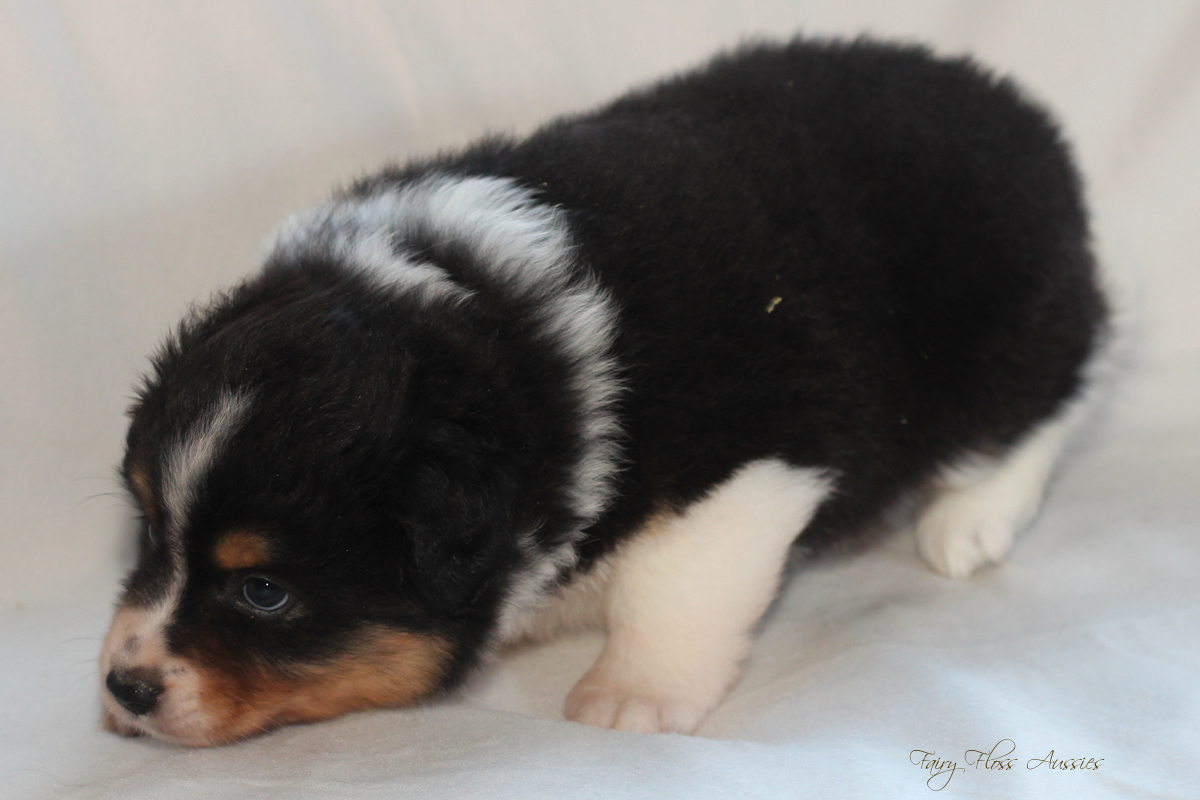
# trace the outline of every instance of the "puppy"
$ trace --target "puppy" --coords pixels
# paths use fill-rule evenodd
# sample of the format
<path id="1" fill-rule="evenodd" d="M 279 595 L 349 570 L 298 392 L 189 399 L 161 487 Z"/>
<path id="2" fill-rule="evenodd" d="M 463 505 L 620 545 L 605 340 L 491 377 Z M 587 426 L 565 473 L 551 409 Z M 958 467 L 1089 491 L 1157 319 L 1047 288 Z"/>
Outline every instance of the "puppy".
<path id="1" fill-rule="evenodd" d="M 915 532 L 919 551 L 935 570 L 957 578 L 1003 556 L 1037 509 L 1051 467 L 1079 414 L 1088 368 L 1106 331 L 1106 302 L 1097 283 L 1078 178 L 1054 124 L 1011 84 L 963 60 L 940 60 L 916 47 L 798 40 L 786 45 L 752 45 L 585 115 L 555 121 L 520 142 L 494 137 L 458 153 L 379 173 L 282 226 L 258 274 L 190 317 L 158 353 L 133 409 L 122 473 L 145 518 L 137 565 L 128 579 L 99 662 L 109 726 L 191 746 L 228 742 L 277 726 L 373 707 L 406 706 L 456 687 L 487 652 L 514 641 L 592 625 L 608 632 L 603 652 L 566 699 L 566 717 L 586 724 L 638 731 L 694 731 L 732 684 L 794 544 L 815 552 L 844 542 L 904 496 L 925 493 Z"/>

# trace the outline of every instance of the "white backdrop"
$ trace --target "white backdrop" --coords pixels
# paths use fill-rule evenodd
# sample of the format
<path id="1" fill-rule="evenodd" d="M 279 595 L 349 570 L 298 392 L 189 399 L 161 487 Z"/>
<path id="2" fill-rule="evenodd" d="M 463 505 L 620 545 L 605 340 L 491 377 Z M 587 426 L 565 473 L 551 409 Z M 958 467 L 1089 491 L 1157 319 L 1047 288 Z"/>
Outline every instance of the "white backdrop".
<path id="1" fill-rule="evenodd" d="M 957 771 L 943 797 L 1197 797 L 1200 783 L 1200 336 L 1200 2 L 1041 0 L 738 2 L 690 0 L 355 2 L 0 2 L 0 798 L 421 797 L 919 797 L 931 791 L 909 755 L 917 748 L 962 763 L 964 752 L 1012 739 L 1019 762 L 1012 771 Z M 390 161 L 462 143 L 486 131 L 524 131 L 553 114 L 590 107 L 632 85 L 690 65 L 748 36 L 787 36 L 800 30 L 815 34 L 873 34 L 926 41 L 945 54 L 967 52 L 1019 79 L 1060 114 L 1088 180 L 1105 248 L 1137 302 L 1131 356 L 1110 413 L 1063 469 L 1037 527 L 1019 542 L 1008 564 L 958 584 L 932 575 L 918 561 L 906 532 L 860 558 L 812 567 L 791 584 L 765 629 L 742 682 L 695 738 L 598 731 L 561 721 L 558 706 L 599 646 L 598 637 L 580 637 L 509 655 L 487 670 L 455 701 L 413 711 L 362 714 L 217 750 L 187 751 L 99 732 L 94 659 L 130 549 L 127 506 L 114 479 L 131 386 L 153 348 L 191 302 L 253 270 L 261 241 L 287 212 L 319 201 L 335 185 Z M 1054 749 L 1056 757 L 1105 759 L 1097 772 L 1057 772 L 1035 763 Z"/>

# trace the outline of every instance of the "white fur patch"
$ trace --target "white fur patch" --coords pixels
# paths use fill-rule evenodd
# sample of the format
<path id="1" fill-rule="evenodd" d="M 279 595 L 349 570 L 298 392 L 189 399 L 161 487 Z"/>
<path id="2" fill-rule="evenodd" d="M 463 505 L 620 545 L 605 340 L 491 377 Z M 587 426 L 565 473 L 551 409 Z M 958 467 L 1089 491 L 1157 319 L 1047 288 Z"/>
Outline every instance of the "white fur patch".
<path id="1" fill-rule="evenodd" d="M 423 262 L 399 249 L 405 236 L 413 230 L 410 223 L 421 209 L 410 192 L 393 191 L 375 194 L 367 197 L 342 199 L 292 216 L 281 226 L 268 248 L 269 257 L 291 261 L 305 256 L 332 258 L 358 269 L 375 280 L 378 285 L 416 294 L 426 300 L 441 299 L 465 299 L 471 293 L 455 283 L 443 269 Z"/>
<path id="2" fill-rule="evenodd" d="M 573 565 L 577 557 L 573 542 L 568 542 L 550 551 L 544 551 L 535 542 L 532 535 L 523 536 L 520 545 L 523 562 L 511 579 L 507 595 L 501 608 L 500 615 L 493 637 L 496 643 L 510 642 L 525 636 L 533 619 L 537 616 L 545 602 L 545 591 L 561 571 Z"/>
<path id="3" fill-rule="evenodd" d="M 776 459 L 751 462 L 681 514 L 657 518 L 610 556 L 603 568 L 608 576 L 603 605 L 609 637 L 601 656 L 567 698 L 566 714 L 571 719 L 593 725 L 646 732 L 669 731 L 692 733 L 737 678 L 740 663 L 750 650 L 751 631 L 775 595 L 791 545 L 832 490 L 832 480 L 824 471 L 792 467 Z"/>
<path id="4" fill-rule="evenodd" d="M 249 407 L 249 398 L 243 394 L 224 392 L 203 417 L 193 424 L 169 452 L 162 466 L 163 481 L 162 496 L 170 516 L 166 533 L 167 543 L 177 550 L 183 521 L 187 519 L 199 483 L 204 477 L 223 445 L 234 432 L 238 423 Z"/>
<path id="5" fill-rule="evenodd" d="M 1016 536 L 1035 518 L 1054 466 L 1071 434 L 1086 418 L 1091 398 L 1086 391 L 1080 398 L 1070 403 L 1059 415 L 1040 425 L 1000 459 L 967 458 L 944 472 L 934 484 L 933 496 L 918 518 L 915 534 L 919 553 L 935 571 L 952 578 L 966 578 L 985 563 L 999 563 L 1009 551 Z"/>
<path id="6" fill-rule="evenodd" d="M 507 179 L 434 176 L 397 193 L 409 199 L 412 220 L 430 226 L 439 236 L 469 248 L 475 258 L 515 296 L 539 301 L 542 311 L 542 335 L 558 347 L 573 366 L 572 385 L 581 407 L 585 453 L 576 465 L 571 488 L 574 512 L 587 524 L 595 520 L 608 504 L 616 464 L 618 423 L 612 407 L 620 388 L 610 350 L 615 336 L 616 314 L 610 299 L 593 278 L 575 263 L 565 215 L 558 209 L 537 202 L 532 192 Z"/>
<path id="7" fill-rule="evenodd" d="M 563 634 L 587 630 L 602 630 L 605 625 L 604 606 L 611 569 L 611 559 L 605 559 L 594 565 L 586 573 L 573 576 L 570 582 L 548 594 L 539 593 L 535 602 L 516 606 L 515 613 L 506 612 L 502 619 L 500 642 L 510 642 L 524 640 L 545 641 Z"/>
<path id="8" fill-rule="evenodd" d="M 510 296 L 534 302 L 541 312 L 540 335 L 555 346 L 572 368 L 571 388 L 580 409 L 583 453 L 575 464 L 568 488 L 571 509 L 581 522 L 578 530 L 552 552 L 541 551 L 530 537 L 523 548 L 524 562 L 513 579 L 500 627 L 502 637 L 518 629 L 559 569 L 574 562 L 574 542 L 608 505 L 617 464 L 619 425 L 613 406 L 621 388 L 611 352 L 617 315 L 609 297 L 590 274 L 577 263 L 564 213 L 557 208 L 538 202 L 534 194 L 508 178 L 432 175 L 409 185 L 384 185 L 367 196 L 342 198 L 288 220 L 270 247 L 270 258 L 291 259 L 314 254 L 334 255 L 376 277 L 381 284 L 428 301 L 467 301 L 475 290 L 455 283 L 445 271 L 405 251 L 406 242 L 418 233 L 465 248 L 480 267 Z"/>
<path id="9" fill-rule="evenodd" d="M 102 685 L 111 670 L 147 669 L 161 676 L 162 692 L 152 714 L 136 716 L 123 709 L 105 688 L 100 689 L 103 704 L 118 730 L 127 733 L 141 733 L 184 744 L 205 744 L 202 733 L 209 725 L 208 711 L 201 704 L 201 678 L 189 662 L 171 654 L 167 649 L 164 631 L 174 611 L 177 596 L 172 596 L 150 608 L 122 608 L 117 610 L 101 651 L 99 673 Z"/>

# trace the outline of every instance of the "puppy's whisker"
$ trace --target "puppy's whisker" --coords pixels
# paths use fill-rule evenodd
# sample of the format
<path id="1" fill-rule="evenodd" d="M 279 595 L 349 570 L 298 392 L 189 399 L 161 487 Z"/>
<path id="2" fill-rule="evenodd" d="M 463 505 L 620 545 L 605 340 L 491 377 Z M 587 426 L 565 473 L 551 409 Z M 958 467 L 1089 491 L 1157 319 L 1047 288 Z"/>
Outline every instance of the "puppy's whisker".
<path id="1" fill-rule="evenodd" d="M 94 674 L 84 673 L 68 685 L 65 693 L 68 693 L 87 679 L 93 679 L 96 677 Z"/>
<path id="2" fill-rule="evenodd" d="M 61 640 L 59 641 L 56 646 L 61 646 L 72 643 L 82 641 L 103 641 L 103 637 L 93 636 L 79 636 Z"/>
<path id="3" fill-rule="evenodd" d="M 68 480 L 68 484 L 74 484 L 79 482 L 91 480 L 109 482 L 119 487 L 121 483 L 120 479 L 112 476 L 79 476 Z"/>
<path id="4" fill-rule="evenodd" d="M 103 493 L 99 493 L 90 495 L 81 500 L 72 507 L 73 509 L 77 509 L 89 502 L 104 497 L 119 497 L 119 494 L 114 492 L 107 492 Z"/>

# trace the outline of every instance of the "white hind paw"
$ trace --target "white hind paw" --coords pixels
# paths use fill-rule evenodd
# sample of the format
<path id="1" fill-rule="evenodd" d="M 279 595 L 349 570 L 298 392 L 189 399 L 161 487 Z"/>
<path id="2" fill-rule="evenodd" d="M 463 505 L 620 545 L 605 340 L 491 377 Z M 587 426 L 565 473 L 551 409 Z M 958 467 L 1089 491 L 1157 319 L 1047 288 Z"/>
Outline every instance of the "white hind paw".
<path id="1" fill-rule="evenodd" d="M 935 571 L 953 578 L 965 578 L 984 564 L 1002 561 L 1012 545 L 1018 521 L 996 507 L 994 502 L 980 492 L 967 489 L 947 491 L 936 499 L 924 512 L 917 523 L 916 540 L 919 553 Z"/>
<path id="2" fill-rule="evenodd" d="M 1012 546 L 1014 535 L 1026 527 L 1036 514 L 1053 465 L 1071 428 L 1081 419 L 1080 406 L 1074 406 L 1038 427 L 1000 459 L 989 463 L 968 459 L 958 468 L 949 470 L 939 478 L 932 501 L 919 518 L 916 529 L 918 551 L 934 570 L 951 577 L 966 577 L 983 564 L 1002 560 Z"/>

